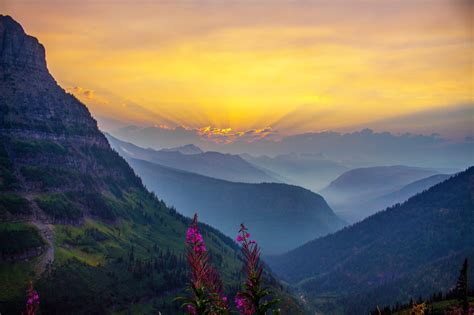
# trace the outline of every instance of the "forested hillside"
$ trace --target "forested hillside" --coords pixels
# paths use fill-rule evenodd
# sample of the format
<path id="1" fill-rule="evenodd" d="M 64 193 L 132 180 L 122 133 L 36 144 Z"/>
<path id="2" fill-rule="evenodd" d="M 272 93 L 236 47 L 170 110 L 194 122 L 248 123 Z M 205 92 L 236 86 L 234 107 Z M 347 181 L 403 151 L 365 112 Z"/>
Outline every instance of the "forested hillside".
<path id="1" fill-rule="evenodd" d="M 273 257 L 268 260 L 274 271 L 288 281 L 297 286 L 303 291 L 307 301 L 317 309 L 325 311 L 344 310 L 356 310 L 363 313 L 377 305 L 394 305 L 397 301 L 403 302 L 414 296 L 424 296 L 441 291 L 448 291 L 455 283 L 459 267 L 465 257 L 474 262 L 474 166 L 464 171 L 401 204 L 395 205 L 360 222 L 331 235 L 310 242 L 282 256 Z"/>

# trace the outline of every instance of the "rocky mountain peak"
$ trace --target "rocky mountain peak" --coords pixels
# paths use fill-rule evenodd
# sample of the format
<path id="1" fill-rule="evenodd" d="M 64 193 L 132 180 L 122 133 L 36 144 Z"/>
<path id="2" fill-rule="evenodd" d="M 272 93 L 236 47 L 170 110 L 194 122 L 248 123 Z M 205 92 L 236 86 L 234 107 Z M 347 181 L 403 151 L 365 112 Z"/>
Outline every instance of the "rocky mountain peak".
<path id="1" fill-rule="evenodd" d="M 43 46 L 36 38 L 26 34 L 21 25 L 10 16 L 0 15 L 0 136 L 30 139 L 81 143 L 109 148 L 108 144 L 104 136 L 98 131 L 96 122 L 92 117 L 87 108 L 73 96 L 65 92 L 56 82 L 47 69 L 45 57 L 45 50 Z"/>
<path id="2" fill-rule="evenodd" d="M 38 71 L 47 72 L 45 56 L 45 50 L 42 44 L 39 43 L 37 39 L 26 34 L 21 25 L 8 15 L 0 15 L 0 66 L 6 70 L 14 68 L 16 70 Z"/>
<path id="3" fill-rule="evenodd" d="M 48 219 L 56 222 L 77 221 L 89 214 L 96 215 L 96 205 L 84 204 L 84 194 L 93 194 L 100 203 L 103 197 L 99 192 L 106 192 L 110 195 L 116 194 L 131 187 L 140 188 L 141 183 L 124 160 L 112 151 L 105 137 L 98 129 L 97 124 L 85 105 L 59 86 L 49 72 L 46 66 L 44 47 L 33 37 L 26 34 L 21 26 L 9 16 L 0 16 L 0 191 L 11 191 L 17 196 L 28 196 L 28 200 L 24 202 L 34 209 L 42 208 L 38 215 L 48 214 Z M 59 197 L 75 212 L 67 214 L 67 209 L 63 209 L 59 212 L 49 213 L 47 206 L 40 206 L 42 200 L 39 196 Z M 111 213 L 99 215 L 106 219 L 115 218 Z M 102 207 L 107 208 L 103 202 Z"/>

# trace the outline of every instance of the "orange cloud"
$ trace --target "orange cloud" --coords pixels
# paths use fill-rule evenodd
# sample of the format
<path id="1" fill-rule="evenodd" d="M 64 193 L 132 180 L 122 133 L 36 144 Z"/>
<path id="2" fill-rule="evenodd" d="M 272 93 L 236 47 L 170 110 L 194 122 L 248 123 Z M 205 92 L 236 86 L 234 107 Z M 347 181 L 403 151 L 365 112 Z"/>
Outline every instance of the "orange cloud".
<path id="1" fill-rule="evenodd" d="M 277 132 L 273 131 L 271 127 L 268 127 L 260 129 L 254 129 L 243 131 L 238 131 L 231 128 L 218 128 L 210 126 L 199 128 L 195 130 L 201 137 L 216 143 L 220 143 L 225 144 L 232 143 L 238 141 L 243 141 L 249 143 L 262 139 L 267 138 L 275 137 L 279 134 Z"/>
<path id="2" fill-rule="evenodd" d="M 66 88 L 66 91 L 75 95 L 76 97 L 81 98 L 83 97 L 87 99 L 93 99 L 95 98 L 95 94 L 93 90 L 83 88 L 78 86 L 73 86 L 75 87 Z"/>

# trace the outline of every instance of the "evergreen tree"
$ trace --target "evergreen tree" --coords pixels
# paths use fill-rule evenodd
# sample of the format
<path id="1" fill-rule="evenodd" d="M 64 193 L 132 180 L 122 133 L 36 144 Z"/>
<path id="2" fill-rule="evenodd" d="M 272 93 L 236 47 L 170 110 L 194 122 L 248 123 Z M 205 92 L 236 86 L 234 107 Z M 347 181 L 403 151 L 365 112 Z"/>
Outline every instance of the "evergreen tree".
<path id="1" fill-rule="evenodd" d="M 468 298 L 468 262 L 467 258 L 466 258 L 460 271 L 460 275 L 459 275 L 455 291 L 458 299 L 462 304 L 462 308 L 466 313 L 469 307 Z"/>

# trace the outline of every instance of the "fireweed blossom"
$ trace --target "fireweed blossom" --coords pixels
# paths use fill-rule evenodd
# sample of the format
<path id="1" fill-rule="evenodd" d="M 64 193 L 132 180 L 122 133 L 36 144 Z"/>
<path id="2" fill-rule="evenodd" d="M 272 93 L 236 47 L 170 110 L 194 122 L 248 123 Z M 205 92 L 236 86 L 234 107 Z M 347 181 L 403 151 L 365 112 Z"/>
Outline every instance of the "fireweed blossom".
<path id="1" fill-rule="evenodd" d="M 188 314 L 196 315 L 207 314 L 211 315 L 224 314 L 228 314 L 229 310 L 227 299 L 223 294 L 223 286 L 217 271 L 210 265 L 208 253 L 204 240 L 197 224 L 198 220 L 197 213 L 194 218 L 186 233 L 187 259 L 191 272 L 191 282 L 190 284 L 191 298 L 178 298 L 178 300 L 184 300 L 183 306 Z"/>
<path id="2" fill-rule="evenodd" d="M 244 289 L 236 294 L 234 301 L 239 312 L 244 315 L 254 315 L 252 314 L 265 315 L 274 306 L 279 302 L 278 300 L 269 298 L 271 291 L 263 287 L 262 279 L 263 267 L 260 261 L 260 249 L 255 241 L 249 239 L 250 235 L 247 228 L 242 223 L 237 238 L 236 237 L 237 242 L 241 244 L 247 278 L 244 284 Z M 279 310 L 275 310 L 274 313 L 279 313 Z"/>
<path id="3" fill-rule="evenodd" d="M 27 291 L 26 312 L 21 314 L 30 315 L 35 315 L 39 308 L 40 301 L 38 293 L 34 290 L 32 282 L 30 281 Z"/>

